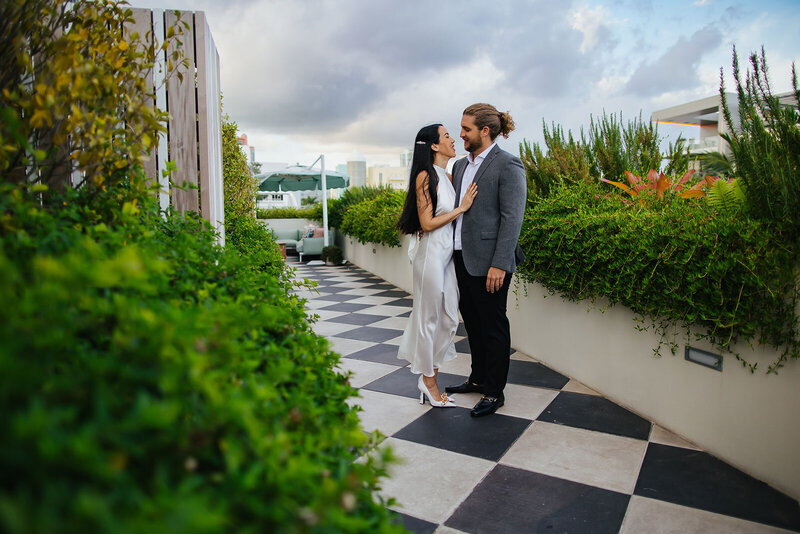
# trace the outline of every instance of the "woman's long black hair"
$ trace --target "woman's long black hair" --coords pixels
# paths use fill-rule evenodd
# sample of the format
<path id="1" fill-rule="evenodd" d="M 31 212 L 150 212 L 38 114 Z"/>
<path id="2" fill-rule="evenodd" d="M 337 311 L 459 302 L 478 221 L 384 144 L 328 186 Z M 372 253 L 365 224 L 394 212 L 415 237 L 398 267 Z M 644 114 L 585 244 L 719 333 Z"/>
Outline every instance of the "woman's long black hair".
<path id="1" fill-rule="evenodd" d="M 403 210 L 396 226 L 401 233 L 408 234 L 416 234 L 421 228 L 417 205 L 417 198 L 416 179 L 420 172 L 426 171 L 428 175 L 428 185 L 427 192 L 433 208 L 433 214 L 436 214 L 438 177 L 433 165 L 435 153 L 432 149 L 432 144 L 439 144 L 439 128 L 442 124 L 433 124 L 424 127 L 419 131 L 415 139 L 408 189 Z"/>

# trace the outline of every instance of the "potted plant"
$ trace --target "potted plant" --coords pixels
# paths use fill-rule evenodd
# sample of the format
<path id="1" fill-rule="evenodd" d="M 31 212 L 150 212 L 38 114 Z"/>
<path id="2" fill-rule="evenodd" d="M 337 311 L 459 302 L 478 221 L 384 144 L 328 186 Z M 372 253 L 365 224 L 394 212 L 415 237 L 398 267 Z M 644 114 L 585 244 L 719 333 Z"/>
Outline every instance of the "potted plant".
<path id="1" fill-rule="evenodd" d="M 340 265 L 342 262 L 342 251 L 340 247 L 335 245 L 325 246 L 322 250 L 321 257 L 322 261 L 323 260 L 329 265 Z"/>

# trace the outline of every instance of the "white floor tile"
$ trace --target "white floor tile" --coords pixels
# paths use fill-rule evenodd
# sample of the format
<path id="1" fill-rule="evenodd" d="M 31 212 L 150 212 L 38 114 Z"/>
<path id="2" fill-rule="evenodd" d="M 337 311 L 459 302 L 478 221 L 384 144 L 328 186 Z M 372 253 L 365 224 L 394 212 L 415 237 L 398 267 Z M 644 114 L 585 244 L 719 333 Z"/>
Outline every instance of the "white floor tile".
<path id="1" fill-rule="evenodd" d="M 392 329 L 403 331 L 408 323 L 408 318 L 395 317 L 392 317 L 373 323 L 369 326 Z"/>
<path id="2" fill-rule="evenodd" d="M 331 344 L 332 349 L 340 355 L 345 356 L 374 345 L 376 343 L 364 341 L 333 337 L 328 339 Z"/>
<path id="3" fill-rule="evenodd" d="M 368 313 L 370 314 L 391 317 L 397 316 L 408 312 L 410 310 L 408 308 L 401 306 L 374 305 L 374 306 L 359 311 L 359 313 Z"/>
<path id="4" fill-rule="evenodd" d="M 399 439 L 388 438 L 379 447 L 392 447 L 396 456 L 403 460 L 403 465 L 397 465 L 390 469 L 390 477 L 384 481 L 381 494 L 387 497 L 394 496 L 398 503 L 395 509 L 421 519 L 436 523 L 443 523 L 474 488 L 494 466 L 493 462 Z"/>
<path id="5" fill-rule="evenodd" d="M 645 532 L 649 534 L 787 534 L 791 531 L 752 522 L 710 512 L 638 496 L 632 496 L 628 506 L 626 515 L 619 534 L 637 534 Z"/>
<path id="6" fill-rule="evenodd" d="M 599 396 L 599 393 L 591 389 L 579 382 L 571 378 L 568 383 L 561 389 L 564 391 L 571 392 L 589 395 Z"/>
<path id="7" fill-rule="evenodd" d="M 628 494 L 633 492 L 648 442 L 640 440 L 560 425 L 535 421 L 503 457 L 500 463 L 548 475 Z"/>
<path id="8" fill-rule="evenodd" d="M 361 296 L 370 296 L 381 292 L 381 290 L 369 289 L 347 289 L 349 290 L 339 292 L 338 294 L 352 295 Z"/>
<path id="9" fill-rule="evenodd" d="M 350 379 L 350 384 L 352 387 L 359 388 L 398 369 L 396 366 L 366 361 L 347 358 L 342 358 L 338 366 L 338 368 L 344 372 L 349 371 L 353 373 Z"/>
<path id="10" fill-rule="evenodd" d="M 367 297 L 362 297 L 348 301 L 349 302 L 355 304 L 360 304 L 381 305 L 394 301 L 398 299 L 398 297 L 387 297 L 365 296 Z"/>
<path id="11" fill-rule="evenodd" d="M 327 321 L 321 321 L 312 325 L 312 330 L 318 335 L 325 337 L 329 337 L 358 328 L 358 325 L 354 325 Z"/>
<path id="12" fill-rule="evenodd" d="M 429 404 L 420 405 L 418 401 L 412 398 L 367 390 L 362 388 L 359 392 L 359 397 L 348 400 L 350 404 L 360 406 L 363 410 L 359 414 L 363 429 L 368 432 L 378 430 L 386 436 L 390 436 L 421 416 L 430 409 Z"/>
<path id="13" fill-rule="evenodd" d="M 505 403 L 496 413 L 533 420 L 537 418 L 559 393 L 557 390 L 512 384 L 507 384 L 504 391 Z"/>
<path id="14" fill-rule="evenodd" d="M 695 450 L 702 450 L 702 449 L 677 435 L 659 426 L 654 424 L 651 433 L 649 441 L 656 443 Z"/>
<path id="15" fill-rule="evenodd" d="M 334 318 L 340 317 L 344 315 L 350 315 L 346 312 L 339 312 L 331 310 L 326 310 L 318 309 L 316 310 L 311 310 L 307 315 L 311 316 L 316 315 L 317 317 L 317 322 L 323 322 L 328 321 Z"/>

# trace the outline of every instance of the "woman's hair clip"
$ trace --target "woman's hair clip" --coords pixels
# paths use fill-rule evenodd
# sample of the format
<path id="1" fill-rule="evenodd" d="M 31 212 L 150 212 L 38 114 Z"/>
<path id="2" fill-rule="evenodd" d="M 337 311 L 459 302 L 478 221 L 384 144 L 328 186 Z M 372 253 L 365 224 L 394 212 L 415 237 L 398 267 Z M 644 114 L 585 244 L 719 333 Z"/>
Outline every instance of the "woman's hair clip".
<path id="1" fill-rule="evenodd" d="M 427 143 L 424 141 L 417 141 L 416 144 L 420 145 L 424 145 Z"/>

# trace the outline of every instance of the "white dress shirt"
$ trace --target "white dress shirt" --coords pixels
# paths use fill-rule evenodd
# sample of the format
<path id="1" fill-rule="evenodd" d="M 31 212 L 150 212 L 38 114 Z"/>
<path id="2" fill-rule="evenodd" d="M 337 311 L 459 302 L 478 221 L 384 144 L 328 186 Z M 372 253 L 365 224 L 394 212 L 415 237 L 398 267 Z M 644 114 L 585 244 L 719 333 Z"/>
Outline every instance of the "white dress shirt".
<path id="1" fill-rule="evenodd" d="M 471 152 L 467 156 L 468 163 L 463 174 L 457 207 L 461 203 L 467 189 L 473 182 L 476 175 L 486 156 L 495 146 L 497 142 L 493 142 L 489 147 L 473 158 Z M 456 226 L 454 240 L 454 250 L 462 250 L 462 242 L 461 238 L 463 213 L 456 220 Z"/>

